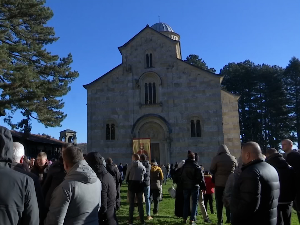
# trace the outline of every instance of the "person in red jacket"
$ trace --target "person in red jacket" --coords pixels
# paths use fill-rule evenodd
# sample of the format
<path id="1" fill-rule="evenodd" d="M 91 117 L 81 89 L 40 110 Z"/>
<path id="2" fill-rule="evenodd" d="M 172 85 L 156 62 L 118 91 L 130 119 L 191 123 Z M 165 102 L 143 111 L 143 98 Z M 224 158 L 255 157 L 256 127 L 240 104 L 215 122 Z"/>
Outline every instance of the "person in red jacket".
<path id="1" fill-rule="evenodd" d="M 213 203 L 213 196 L 215 184 L 213 183 L 211 174 L 207 171 L 205 171 L 204 175 L 205 175 L 204 177 L 206 185 L 206 193 L 204 195 L 204 202 L 206 210 L 208 211 L 207 207 L 207 203 L 209 202 L 210 208 L 211 213 L 214 214 Z"/>

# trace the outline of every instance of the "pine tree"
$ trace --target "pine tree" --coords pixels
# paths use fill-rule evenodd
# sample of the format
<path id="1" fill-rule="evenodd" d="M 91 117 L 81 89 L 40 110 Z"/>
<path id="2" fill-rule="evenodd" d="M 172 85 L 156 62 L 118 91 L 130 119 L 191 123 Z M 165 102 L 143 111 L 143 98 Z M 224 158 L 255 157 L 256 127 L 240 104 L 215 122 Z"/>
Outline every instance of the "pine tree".
<path id="1" fill-rule="evenodd" d="M 44 6 L 45 0 L 1 0 L 0 3 L 0 100 L 0 109 L 5 110 L 6 114 L 5 121 L 14 128 L 21 129 L 26 132 L 30 132 L 31 128 L 31 119 L 36 119 L 47 127 L 52 127 L 59 126 L 66 116 L 61 110 L 65 105 L 61 97 L 67 94 L 70 90 L 70 83 L 74 81 L 78 76 L 78 72 L 71 70 L 72 57 L 70 53 L 67 57 L 62 58 L 47 51 L 46 46 L 58 40 L 54 32 L 54 28 L 45 25 L 52 18 L 53 13 L 49 7 Z M 25 119 L 15 123 L 12 122 L 14 113 L 20 110 Z"/>
<path id="2" fill-rule="evenodd" d="M 198 67 L 204 70 L 210 71 L 210 72 L 214 73 L 217 71 L 213 68 L 209 68 L 206 63 L 202 58 L 199 58 L 199 56 L 194 54 L 189 54 L 191 55 L 187 56 L 186 60 L 183 60 L 186 62 L 190 64 Z"/>
<path id="3" fill-rule="evenodd" d="M 293 139 L 291 132 L 293 126 L 293 122 L 290 115 L 292 111 L 288 106 L 287 103 L 288 102 L 286 93 L 284 89 L 284 84 L 282 80 L 283 76 L 284 69 L 280 67 L 276 66 L 271 66 L 265 64 L 261 65 L 257 65 L 258 69 L 258 86 L 256 89 L 256 95 L 253 97 L 256 98 L 256 110 L 260 113 L 260 117 L 258 120 L 262 127 L 261 132 L 257 138 L 257 139 L 261 146 L 264 150 L 268 147 L 273 147 L 278 148 L 280 143 L 282 139 L 289 138 Z"/>
<path id="4" fill-rule="evenodd" d="M 260 65 L 256 65 L 252 62 L 248 60 L 241 63 L 231 63 L 227 65 L 222 69 L 220 74 L 224 76 L 223 82 L 222 84 L 225 89 L 234 94 L 240 95 L 239 104 L 240 125 L 241 133 L 241 138 L 243 142 L 251 141 L 255 141 L 259 143 L 263 151 L 268 147 L 273 147 L 278 148 L 282 139 L 287 138 L 292 138 L 291 134 L 293 123 L 291 119 L 291 111 L 287 104 L 287 97 L 282 80 L 284 70 L 278 66 Z"/>
<path id="5" fill-rule="evenodd" d="M 285 89 L 287 93 L 289 102 L 288 103 L 293 113 L 292 114 L 293 119 L 294 123 L 293 131 L 295 131 L 297 136 L 298 147 L 300 150 L 300 61 L 297 57 L 292 57 L 292 59 L 290 60 L 288 65 L 285 70 L 284 77 Z"/>

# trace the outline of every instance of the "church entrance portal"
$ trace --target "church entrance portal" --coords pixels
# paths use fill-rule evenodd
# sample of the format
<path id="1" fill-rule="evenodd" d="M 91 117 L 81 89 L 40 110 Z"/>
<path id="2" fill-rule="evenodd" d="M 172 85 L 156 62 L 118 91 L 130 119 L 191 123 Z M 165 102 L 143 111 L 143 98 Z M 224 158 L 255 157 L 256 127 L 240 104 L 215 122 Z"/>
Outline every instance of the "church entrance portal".
<path id="1" fill-rule="evenodd" d="M 159 165 L 159 163 L 164 163 L 166 157 L 165 156 L 163 146 L 165 146 L 165 132 L 161 125 L 153 121 L 144 124 L 140 127 L 139 132 L 139 138 L 150 138 L 151 144 L 150 146 L 151 150 L 151 159 L 155 159 Z"/>
<path id="2" fill-rule="evenodd" d="M 137 120 L 137 121 L 134 125 L 132 130 L 133 138 L 150 138 L 151 146 L 150 144 L 151 152 L 151 159 L 155 159 L 158 164 L 165 164 L 170 162 L 170 129 L 167 121 L 163 118 L 157 115 L 148 114 L 144 116 Z"/>

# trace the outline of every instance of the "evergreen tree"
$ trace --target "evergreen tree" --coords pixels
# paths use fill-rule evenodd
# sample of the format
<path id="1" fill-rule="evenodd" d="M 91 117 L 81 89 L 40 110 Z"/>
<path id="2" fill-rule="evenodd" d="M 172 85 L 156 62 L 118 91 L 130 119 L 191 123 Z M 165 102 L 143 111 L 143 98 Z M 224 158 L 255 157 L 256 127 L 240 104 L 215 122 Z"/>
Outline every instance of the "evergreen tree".
<path id="1" fill-rule="evenodd" d="M 210 72 L 214 73 L 217 71 L 213 68 L 208 68 L 208 67 L 205 62 L 202 58 L 199 58 L 199 56 L 194 54 L 189 54 L 191 55 L 187 56 L 186 60 L 183 60 L 186 62 L 190 64 L 198 67 L 204 70 L 210 71 Z"/>
<path id="2" fill-rule="evenodd" d="M 291 115 L 293 119 L 294 123 L 293 131 L 295 131 L 297 136 L 298 148 L 300 148 L 300 61 L 297 57 L 292 57 L 292 59 L 290 60 L 288 65 L 285 70 L 284 77 L 285 89 L 287 93 L 289 106 L 291 109 L 293 113 Z"/>
<path id="3" fill-rule="evenodd" d="M 259 113 L 261 117 L 257 118 L 262 127 L 261 134 L 257 138 L 258 142 L 260 143 L 262 148 L 265 149 L 268 147 L 273 147 L 278 148 L 280 143 L 282 139 L 287 138 L 291 138 L 291 131 L 293 126 L 293 122 L 290 115 L 292 111 L 290 109 L 287 104 L 287 97 L 282 80 L 284 71 L 283 68 L 276 66 L 271 66 L 263 64 L 264 65 L 257 65 L 258 69 L 258 86 L 255 97 L 256 99 L 256 109 Z"/>
<path id="4" fill-rule="evenodd" d="M 222 86 L 232 93 L 240 95 L 239 104 L 240 125 L 242 142 L 253 141 L 258 142 L 264 151 L 268 147 L 279 147 L 280 141 L 284 138 L 291 138 L 292 121 L 290 116 L 291 112 L 287 104 L 287 97 L 282 80 L 284 70 L 278 66 L 260 65 L 256 65 L 248 60 L 241 63 L 231 63 L 227 65 L 222 69 L 220 74 L 224 76 Z"/>
<path id="5" fill-rule="evenodd" d="M 44 6 L 45 0 L 1 0 L 0 3 L 0 100 L 0 109 L 6 111 L 6 116 L 5 121 L 14 128 L 21 129 L 26 132 L 30 132 L 31 128 L 31 119 L 36 119 L 47 127 L 52 127 L 59 126 L 66 116 L 61 110 L 65 106 L 61 97 L 67 94 L 70 90 L 69 84 L 79 76 L 78 72 L 71 70 L 70 65 L 72 62 L 72 57 L 70 53 L 67 57 L 62 58 L 47 51 L 45 46 L 53 43 L 58 40 L 54 32 L 54 28 L 45 25 L 52 18 L 53 13 L 49 7 Z M 14 113 L 20 109 L 24 119 L 15 124 L 12 121 Z"/>

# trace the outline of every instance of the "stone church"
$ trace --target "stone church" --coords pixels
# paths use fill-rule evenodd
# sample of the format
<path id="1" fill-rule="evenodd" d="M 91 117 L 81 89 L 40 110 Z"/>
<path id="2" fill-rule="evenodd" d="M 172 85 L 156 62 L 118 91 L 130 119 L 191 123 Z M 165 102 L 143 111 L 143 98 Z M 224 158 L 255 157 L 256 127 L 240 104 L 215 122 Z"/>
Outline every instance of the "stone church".
<path id="1" fill-rule="evenodd" d="M 176 162 L 186 158 L 188 149 L 199 154 L 199 164 L 209 167 L 212 157 L 216 155 L 219 145 L 226 144 L 233 155 L 238 156 L 240 152 L 240 136 L 238 110 L 238 96 L 233 95 L 221 89 L 222 76 L 218 75 L 191 65 L 182 60 L 180 37 L 170 26 L 164 23 L 157 23 L 152 26 L 147 26 L 122 46 L 118 48 L 122 56 L 122 63 L 94 81 L 84 86 L 87 91 L 87 103 L 88 151 L 98 151 L 105 157 L 111 157 L 115 163 L 130 163 L 132 153 L 132 139 L 137 138 L 151 138 L 151 156 L 161 164 Z"/>

